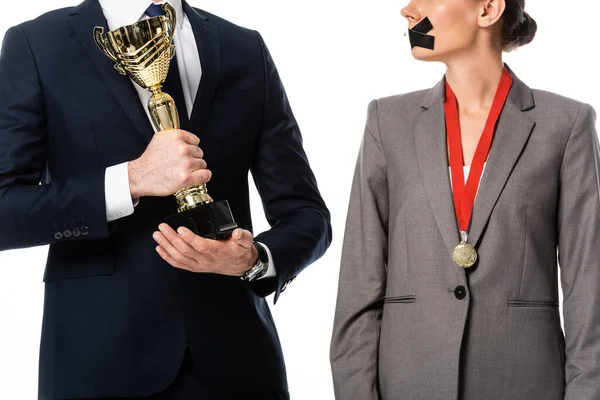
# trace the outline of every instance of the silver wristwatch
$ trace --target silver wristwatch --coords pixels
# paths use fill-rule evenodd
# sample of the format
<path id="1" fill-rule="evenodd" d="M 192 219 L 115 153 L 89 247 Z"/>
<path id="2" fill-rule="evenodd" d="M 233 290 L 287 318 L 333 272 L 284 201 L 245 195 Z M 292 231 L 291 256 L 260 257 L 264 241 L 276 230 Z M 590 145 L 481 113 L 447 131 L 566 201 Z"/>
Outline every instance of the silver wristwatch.
<path id="1" fill-rule="evenodd" d="M 256 263 L 241 277 L 242 280 L 250 282 L 254 281 L 263 277 L 267 273 L 269 264 L 268 255 L 264 247 L 254 241 L 253 244 L 257 250 L 258 254 L 258 259 Z"/>

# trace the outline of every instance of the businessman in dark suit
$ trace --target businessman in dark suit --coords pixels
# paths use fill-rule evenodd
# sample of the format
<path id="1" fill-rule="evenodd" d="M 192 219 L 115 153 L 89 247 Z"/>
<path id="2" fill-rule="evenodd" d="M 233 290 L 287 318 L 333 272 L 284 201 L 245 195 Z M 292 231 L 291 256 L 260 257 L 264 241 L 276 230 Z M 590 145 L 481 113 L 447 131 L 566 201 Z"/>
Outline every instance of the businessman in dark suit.
<path id="1" fill-rule="evenodd" d="M 177 50 L 164 89 L 176 99 L 183 130 L 154 133 L 144 105 L 149 94 L 113 69 L 113 63 L 96 46 L 92 33 L 94 25 L 112 29 L 160 14 L 160 7 L 149 0 L 86 0 L 78 6 L 57 10 L 7 30 L 0 57 L 0 250 L 50 244 L 45 276 L 45 297 L 39 368 L 39 399 L 141 398 L 146 399 L 289 399 L 283 356 L 273 320 L 264 297 L 275 292 L 275 301 L 297 274 L 325 252 L 331 241 L 330 217 L 302 146 L 302 139 L 274 64 L 260 35 L 189 6 L 184 0 L 169 0 L 178 16 L 175 39 Z M 226 241 L 207 241 L 184 230 L 174 231 L 160 222 L 177 210 L 172 193 L 185 186 L 209 181 L 210 195 L 217 200 L 228 200 L 239 229 Z M 248 193 L 248 172 L 252 173 L 272 229 L 253 238 Z"/>

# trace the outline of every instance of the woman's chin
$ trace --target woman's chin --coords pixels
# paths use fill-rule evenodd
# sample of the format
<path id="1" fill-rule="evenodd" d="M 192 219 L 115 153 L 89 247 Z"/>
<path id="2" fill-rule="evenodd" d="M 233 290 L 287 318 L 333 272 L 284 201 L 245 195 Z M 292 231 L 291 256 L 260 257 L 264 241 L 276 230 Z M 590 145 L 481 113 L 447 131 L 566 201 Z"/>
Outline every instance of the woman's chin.
<path id="1" fill-rule="evenodd" d="M 422 61 L 436 61 L 436 52 L 432 50 L 418 47 L 414 47 L 412 50 L 412 56 L 416 59 Z"/>

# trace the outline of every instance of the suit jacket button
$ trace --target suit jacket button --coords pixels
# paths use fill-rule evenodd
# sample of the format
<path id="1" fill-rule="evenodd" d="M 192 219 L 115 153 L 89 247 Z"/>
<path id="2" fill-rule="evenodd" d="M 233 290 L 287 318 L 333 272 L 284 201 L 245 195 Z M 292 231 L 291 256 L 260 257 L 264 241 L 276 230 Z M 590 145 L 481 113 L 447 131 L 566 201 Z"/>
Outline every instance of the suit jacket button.
<path id="1" fill-rule="evenodd" d="M 72 232 L 73 236 L 75 237 L 79 237 L 81 234 L 80 230 L 77 228 L 75 228 Z"/>
<path id="2" fill-rule="evenodd" d="M 89 228 L 85 225 L 80 228 L 80 230 L 82 235 L 84 236 L 88 235 L 89 231 Z"/>
<path id="3" fill-rule="evenodd" d="M 285 282 L 281 289 L 281 292 L 284 292 L 286 290 L 290 283 L 291 283 L 295 280 L 296 276 L 294 276 Z"/>
<path id="4" fill-rule="evenodd" d="M 63 234 L 65 238 L 70 238 L 72 235 L 72 231 L 68 229 L 67 229 L 63 231 Z"/>
<path id="5" fill-rule="evenodd" d="M 462 300 L 466 297 L 467 293 L 467 291 L 465 287 L 461 285 L 460 285 L 458 286 L 457 286 L 454 292 L 456 298 L 460 300 Z"/>
<path id="6" fill-rule="evenodd" d="M 57 240 L 61 240 L 63 238 L 63 234 L 61 232 L 57 231 L 56 233 L 55 231 L 54 238 Z"/>

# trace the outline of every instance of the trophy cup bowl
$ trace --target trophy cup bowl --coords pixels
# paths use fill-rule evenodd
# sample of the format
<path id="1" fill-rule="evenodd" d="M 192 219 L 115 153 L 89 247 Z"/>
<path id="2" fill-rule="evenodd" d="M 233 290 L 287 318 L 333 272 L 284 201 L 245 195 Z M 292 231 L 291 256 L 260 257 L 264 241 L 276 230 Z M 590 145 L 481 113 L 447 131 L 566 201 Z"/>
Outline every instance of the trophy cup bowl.
<path id="1" fill-rule="evenodd" d="M 175 47 L 172 43 L 176 20 L 175 9 L 166 2 L 163 6 L 166 16 L 157 16 L 108 32 L 105 39 L 103 27 L 94 27 L 94 38 L 100 50 L 115 63 L 115 69 L 121 74 L 127 76 L 141 87 L 151 91 L 152 95 L 148 103 L 148 107 L 154 129 L 158 135 L 162 131 L 180 128 L 178 112 L 173 98 L 160 89 L 167 78 L 170 62 L 175 54 Z M 227 200 L 214 202 L 208 193 L 206 184 L 184 187 L 174 194 L 177 204 L 177 213 L 168 217 L 165 221 L 174 229 L 183 226 L 203 237 L 213 239 L 227 239 L 237 227 Z"/>

